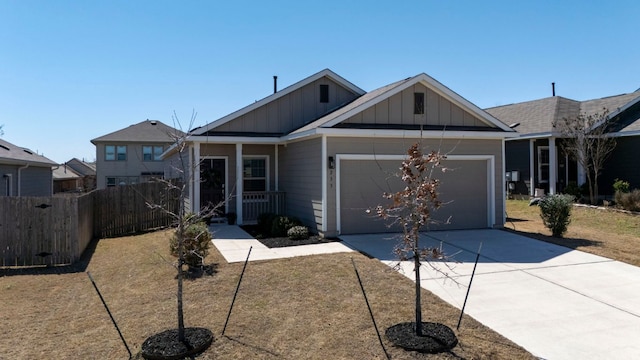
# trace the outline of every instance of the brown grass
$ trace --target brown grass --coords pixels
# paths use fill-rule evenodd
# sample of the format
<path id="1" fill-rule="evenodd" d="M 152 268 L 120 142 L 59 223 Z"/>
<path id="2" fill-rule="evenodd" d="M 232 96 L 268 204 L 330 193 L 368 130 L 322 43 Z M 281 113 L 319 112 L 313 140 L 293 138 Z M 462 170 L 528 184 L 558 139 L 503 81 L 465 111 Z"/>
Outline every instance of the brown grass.
<path id="1" fill-rule="evenodd" d="M 561 238 L 555 238 L 551 236 L 551 232 L 543 225 L 537 206 L 528 206 L 529 202 L 522 200 L 507 200 L 507 212 L 508 218 L 505 227 L 519 233 L 545 241 L 625 262 L 640 267 L 640 215 L 617 212 L 613 210 L 584 207 L 573 207 L 571 215 L 571 222 L 565 235 Z"/>
<path id="2" fill-rule="evenodd" d="M 208 327 L 217 336 L 211 348 L 197 358 L 204 359 L 384 359 L 384 354 L 379 344 L 351 263 L 351 257 L 355 259 L 381 332 L 392 324 L 413 320 L 413 283 L 378 261 L 356 253 L 314 256 L 249 263 L 225 336 L 220 336 L 243 263 L 227 264 L 217 250 L 213 249 L 205 262 L 218 264 L 217 274 L 185 282 L 185 319 L 187 326 Z M 0 357 L 8 359 L 49 358 L 102 359 L 127 357 L 127 353 L 85 272 L 19 275 L 5 271 L 0 279 L 0 311 L 4 333 L 0 340 Z M 88 263 L 87 270 L 91 272 L 134 354 L 139 353 L 142 342 L 150 335 L 176 326 L 175 303 L 175 271 L 163 259 L 174 261 L 168 254 L 168 231 L 161 231 L 144 235 L 100 240 Z M 529 353 L 466 315 L 458 334 L 460 342 L 452 354 L 423 355 L 394 348 L 385 338 L 384 343 L 393 359 L 534 359 Z M 441 322 L 455 329 L 459 311 L 428 292 L 423 291 L 425 321 Z"/>

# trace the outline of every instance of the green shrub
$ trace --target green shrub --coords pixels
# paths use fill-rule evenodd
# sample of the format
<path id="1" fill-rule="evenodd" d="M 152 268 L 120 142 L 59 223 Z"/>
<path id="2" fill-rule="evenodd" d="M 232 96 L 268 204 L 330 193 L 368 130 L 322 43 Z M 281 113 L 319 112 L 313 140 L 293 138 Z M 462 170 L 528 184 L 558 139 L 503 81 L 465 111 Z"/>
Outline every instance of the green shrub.
<path id="1" fill-rule="evenodd" d="M 553 236 L 557 237 L 561 237 L 567 230 L 570 220 L 571 209 L 574 198 L 570 195 L 559 195 L 549 195 L 541 199 L 538 204 L 541 211 L 541 217 L 545 226 L 552 231 Z"/>
<path id="2" fill-rule="evenodd" d="M 205 222 L 199 222 L 186 226 L 183 242 L 183 246 L 185 263 L 191 266 L 200 266 L 202 263 L 202 259 L 208 255 L 212 237 Z M 173 256 L 178 257 L 178 231 L 176 231 L 170 240 L 170 249 Z"/>
<path id="3" fill-rule="evenodd" d="M 628 193 L 630 190 L 630 183 L 626 181 L 622 180 L 616 178 L 614 183 L 613 185 L 614 193 L 618 193 L 619 192 L 624 193 Z"/>
<path id="4" fill-rule="evenodd" d="M 258 217 L 257 221 L 257 225 L 260 232 L 264 237 L 270 237 L 271 235 L 271 231 L 274 219 L 278 216 L 277 215 L 273 213 L 261 213 Z"/>
<path id="5" fill-rule="evenodd" d="M 640 211 L 640 189 L 636 189 L 630 192 L 625 192 L 617 191 L 615 194 L 615 198 L 616 204 L 620 207 L 625 210 L 632 211 Z"/>
<path id="6" fill-rule="evenodd" d="M 301 225 L 301 222 L 297 219 L 293 217 L 281 216 L 276 216 L 273 221 L 271 229 L 271 237 L 283 237 L 287 236 L 287 233 L 289 229 L 295 226 Z"/>
<path id="7" fill-rule="evenodd" d="M 577 184 L 576 182 L 572 181 L 568 183 L 563 192 L 564 194 L 571 195 L 578 200 L 581 196 L 581 189 Z"/>
<path id="8" fill-rule="evenodd" d="M 292 226 L 287 232 L 287 236 L 292 240 L 304 240 L 309 238 L 309 232 L 307 227 L 303 226 Z"/>

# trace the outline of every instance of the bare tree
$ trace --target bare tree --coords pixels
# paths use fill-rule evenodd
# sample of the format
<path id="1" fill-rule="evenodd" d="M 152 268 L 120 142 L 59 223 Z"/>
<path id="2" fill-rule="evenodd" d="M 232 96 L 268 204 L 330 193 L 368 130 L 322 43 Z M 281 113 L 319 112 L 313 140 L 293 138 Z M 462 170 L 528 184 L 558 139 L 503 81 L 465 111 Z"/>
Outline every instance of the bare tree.
<path id="1" fill-rule="evenodd" d="M 584 170 L 586 174 L 589 191 L 589 200 L 591 204 L 596 204 L 598 199 L 598 178 L 604 166 L 604 163 L 616 146 L 616 140 L 609 135 L 613 121 L 609 116 L 609 112 L 605 107 L 601 112 L 590 114 L 582 113 L 574 118 L 564 118 L 554 121 L 553 126 L 560 134 L 562 138 L 560 145 L 562 150 L 576 161 Z"/>
<path id="2" fill-rule="evenodd" d="M 446 171 L 440 164 L 447 157 L 436 150 L 426 155 L 421 151 L 420 144 L 416 143 L 407 150 L 407 158 L 403 161 L 398 175 L 405 184 L 405 189 L 394 193 L 384 193 L 383 197 L 392 201 L 386 206 L 377 206 L 376 211 L 378 216 L 388 221 L 390 225 L 400 225 L 403 231 L 402 242 L 393 250 L 401 261 L 413 260 L 415 276 L 415 335 L 423 336 L 421 300 L 421 284 L 420 269 L 422 262 L 436 259 L 441 260 L 445 257 L 440 248 L 434 247 L 427 247 L 421 248 L 419 243 L 420 232 L 428 228 L 429 224 L 433 223 L 432 212 L 444 205 L 438 198 L 438 188 L 440 181 L 434 177 L 435 170 Z"/>

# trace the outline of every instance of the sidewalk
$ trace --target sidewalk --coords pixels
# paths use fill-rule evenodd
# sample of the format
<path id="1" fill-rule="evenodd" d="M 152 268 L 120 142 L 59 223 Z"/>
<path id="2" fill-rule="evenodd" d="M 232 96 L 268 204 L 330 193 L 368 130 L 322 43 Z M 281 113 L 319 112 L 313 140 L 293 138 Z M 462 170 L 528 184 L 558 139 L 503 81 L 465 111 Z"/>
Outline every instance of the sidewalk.
<path id="1" fill-rule="evenodd" d="M 212 241 L 215 246 L 229 263 L 245 261 L 250 248 L 251 250 L 249 261 L 268 260 L 274 259 L 323 254 L 345 252 L 352 252 L 352 249 L 340 242 L 334 242 L 328 243 L 278 248 L 268 248 L 243 230 L 239 226 L 222 224 L 213 224 L 209 226 L 214 238 Z"/>

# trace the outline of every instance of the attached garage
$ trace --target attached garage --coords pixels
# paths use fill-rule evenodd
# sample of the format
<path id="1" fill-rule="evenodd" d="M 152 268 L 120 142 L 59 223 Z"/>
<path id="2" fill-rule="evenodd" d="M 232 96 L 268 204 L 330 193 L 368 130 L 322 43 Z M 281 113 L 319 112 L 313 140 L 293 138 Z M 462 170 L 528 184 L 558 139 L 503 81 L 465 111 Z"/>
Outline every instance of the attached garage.
<path id="1" fill-rule="evenodd" d="M 336 201 L 338 210 L 337 215 L 337 225 L 339 234 L 397 232 L 402 230 L 397 226 L 389 226 L 387 222 L 378 218 L 372 210 L 378 205 L 383 205 L 389 201 L 382 197 L 383 192 L 396 192 L 404 187 L 403 183 L 396 175 L 405 156 L 399 155 L 355 155 L 343 154 L 337 156 L 337 172 Z M 433 218 L 438 223 L 428 226 L 433 230 L 449 230 L 483 228 L 491 227 L 494 222 L 495 203 L 493 174 L 495 167 L 493 155 L 455 155 L 449 157 L 442 165 L 451 171 L 439 172 L 434 176 L 442 180 L 439 189 L 440 199 L 446 204 L 435 212 Z"/>

